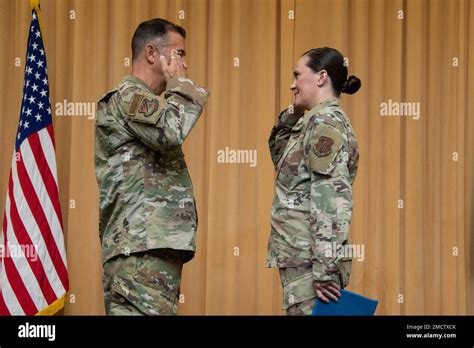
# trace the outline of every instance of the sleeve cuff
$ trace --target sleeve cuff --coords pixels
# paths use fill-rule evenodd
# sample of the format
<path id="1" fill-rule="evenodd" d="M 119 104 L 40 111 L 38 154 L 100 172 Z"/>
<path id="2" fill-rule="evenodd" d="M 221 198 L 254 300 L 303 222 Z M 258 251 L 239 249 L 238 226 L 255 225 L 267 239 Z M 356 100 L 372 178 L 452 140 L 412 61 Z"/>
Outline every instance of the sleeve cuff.
<path id="1" fill-rule="evenodd" d="M 289 109 L 284 109 L 286 110 L 282 111 L 279 117 L 279 124 L 285 127 L 292 128 L 297 122 L 303 114 L 298 115 L 290 113 L 289 114 Z"/>
<path id="2" fill-rule="evenodd" d="M 204 106 L 209 96 L 209 92 L 203 87 L 198 85 L 188 78 L 182 77 L 174 77 L 167 81 L 166 92 L 178 92 L 188 96 L 195 101 L 202 107 Z"/>
<path id="3" fill-rule="evenodd" d="M 320 263 L 314 263 L 312 268 L 313 278 L 316 281 L 321 281 L 319 282 L 328 281 L 333 281 L 337 283 L 339 282 L 339 271 L 337 267 L 334 268 L 334 270 L 329 271 L 328 267 Z"/>

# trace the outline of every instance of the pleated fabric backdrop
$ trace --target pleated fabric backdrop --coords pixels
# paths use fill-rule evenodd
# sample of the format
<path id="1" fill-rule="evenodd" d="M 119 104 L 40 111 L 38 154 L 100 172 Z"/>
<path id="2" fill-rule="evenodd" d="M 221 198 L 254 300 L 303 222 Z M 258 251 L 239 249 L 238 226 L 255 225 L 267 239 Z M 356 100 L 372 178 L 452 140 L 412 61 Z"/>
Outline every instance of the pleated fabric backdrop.
<path id="1" fill-rule="evenodd" d="M 342 105 L 352 120 L 359 141 L 361 160 L 354 190 L 354 215 L 351 233 L 352 242 L 364 248 L 364 261 L 355 261 L 349 289 L 381 300 L 376 314 L 474 314 L 473 254 L 474 249 L 472 209 L 473 190 L 474 108 L 474 35 L 474 0 L 79 0 L 42 0 L 43 25 L 52 103 L 81 102 L 95 103 L 101 95 L 130 73 L 130 39 L 137 25 L 144 20 L 160 16 L 186 27 L 189 77 L 210 89 L 211 95 L 204 113 L 183 148 L 194 184 L 199 216 L 199 223 L 196 258 L 185 266 L 179 314 L 281 314 L 281 290 L 277 271 L 264 268 L 265 262 L 274 174 L 268 151 L 267 140 L 278 112 L 291 102 L 290 87 L 294 65 L 301 54 L 310 48 L 328 46 L 338 48 L 347 58 L 350 72 L 362 79 L 362 89 L 353 96 L 343 96 Z M 55 116 L 59 182 L 66 237 L 71 289 L 64 314 L 103 314 L 100 253 L 98 234 L 98 191 L 94 173 L 94 120 L 77 116 Z M 30 12 L 28 0 L 0 0 L 0 210 L 3 214 L 9 168 L 19 114 Z M 412 117 L 381 116 L 383 103 L 419 102 L 419 119 Z M 217 151 L 226 150 L 257 150 L 257 165 L 218 162 Z"/>

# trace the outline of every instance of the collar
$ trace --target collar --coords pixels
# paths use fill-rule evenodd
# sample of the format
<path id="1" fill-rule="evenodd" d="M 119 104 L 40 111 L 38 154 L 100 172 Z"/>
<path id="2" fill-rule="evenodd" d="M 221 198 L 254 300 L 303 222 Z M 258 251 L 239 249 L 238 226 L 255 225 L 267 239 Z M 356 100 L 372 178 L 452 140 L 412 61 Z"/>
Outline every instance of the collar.
<path id="1" fill-rule="evenodd" d="M 330 107 L 339 106 L 339 99 L 336 97 L 331 97 L 318 104 L 309 111 L 308 114 L 314 115 L 315 114 L 322 109 L 326 107 Z"/>
<path id="2" fill-rule="evenodd" d="M 150 93 L 154 94 L 156 94 L 151 91 L 149 87 L 145 82 L 140 79 L 136 77 L 131 75 L 128 75 L 123 78 L 123 82 L 130 82 L 141 85 L 142 86 L 146 88 Z"/>
<path id="3" fill-rule="evenodd" d="M 318 112 L 327 107 L 338 107 L 339 105 L 339 99 L 336 97 L 331 97 L 318 104 L 309 111 L 305 113 L 303 117 L 301 117 L 293 128 L 294 131 L 299 131 L 302 129 L 303 125 L 308 123 L 310 118 L 318 113 Z"/>

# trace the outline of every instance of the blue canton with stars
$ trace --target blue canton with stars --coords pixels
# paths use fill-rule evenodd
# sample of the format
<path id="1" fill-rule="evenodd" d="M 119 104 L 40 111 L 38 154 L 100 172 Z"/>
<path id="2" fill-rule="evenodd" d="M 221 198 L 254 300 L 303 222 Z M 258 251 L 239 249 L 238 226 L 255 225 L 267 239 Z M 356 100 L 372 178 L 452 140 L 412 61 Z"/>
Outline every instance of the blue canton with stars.
<path id="1" fill-rule="evenodd" d="M 30 134 L 37 132 L 52 123 L 51 108 L 49 97 L 49 90 L 47 74 L 46 58 L 37 15 L 33 10 L 29 35 L 25 71 L 25 80 L 20 118 L 16 141 L 16 151 L 18 151 L 21 144 Z"/>

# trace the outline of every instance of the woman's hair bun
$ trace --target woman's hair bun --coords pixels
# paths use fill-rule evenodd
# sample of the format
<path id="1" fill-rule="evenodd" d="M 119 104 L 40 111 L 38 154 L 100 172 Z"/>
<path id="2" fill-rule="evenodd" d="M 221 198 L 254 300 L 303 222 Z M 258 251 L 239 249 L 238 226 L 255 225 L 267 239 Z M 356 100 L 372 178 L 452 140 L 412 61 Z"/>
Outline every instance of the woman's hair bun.
<path id="1" fill-rule="evenodd" d="M 346 80 L 347 81 L 343 83 L 341 92 L 344 93 L 349 94 L 353 94 L 359 90 L 361 86 L 361 82 L 360 79 L 353 75 L 352 75 Z"/>

